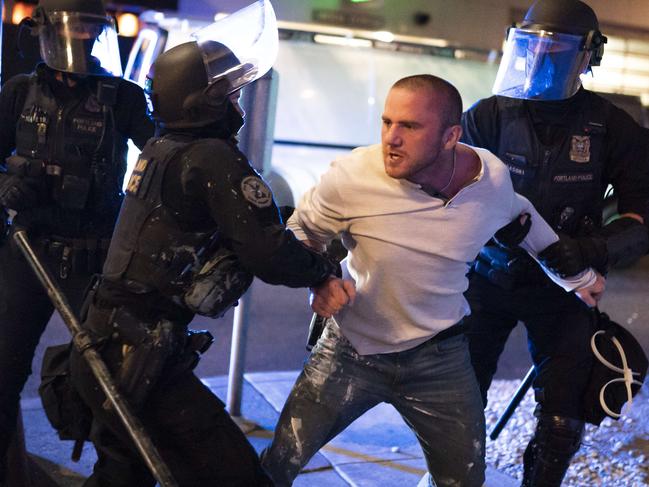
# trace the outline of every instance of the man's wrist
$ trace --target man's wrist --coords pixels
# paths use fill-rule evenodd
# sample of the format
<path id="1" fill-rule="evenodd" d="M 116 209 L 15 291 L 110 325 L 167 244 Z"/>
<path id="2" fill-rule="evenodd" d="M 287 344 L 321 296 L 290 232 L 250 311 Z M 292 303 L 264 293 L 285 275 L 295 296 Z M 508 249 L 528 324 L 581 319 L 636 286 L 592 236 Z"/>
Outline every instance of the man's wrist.
<path id="1" fill-rule="evenodd" d="M 309 290 L 313 293 L 315 289 L 321 286 L 327 282 L 332 279 L 338 279 L 342 277 L 336 275 L 332 273 L 327 273 L 323 278 L 315 283 L 311 286 L 310 285 Z"/>

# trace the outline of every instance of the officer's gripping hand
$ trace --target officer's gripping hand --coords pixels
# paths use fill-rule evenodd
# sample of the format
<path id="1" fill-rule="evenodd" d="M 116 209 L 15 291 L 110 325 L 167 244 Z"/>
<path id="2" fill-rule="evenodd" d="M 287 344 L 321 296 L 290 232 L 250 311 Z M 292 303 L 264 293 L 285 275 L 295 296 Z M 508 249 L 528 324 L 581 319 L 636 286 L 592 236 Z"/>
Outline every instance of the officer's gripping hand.
<path id="1" fill-rule="evenodd" d="M 12 174 L 0 174 L 0 204 L 6 208 L 18 211 L 34 207 L 38 204 L 40 193 L 40 181 L 34 178 L 17 176 Z"/>
<path id="2" fill-rule="evenodd" d="M 561 277 L 567 277 L 577 275 L 590 266 L 601 272 L 606 272 L 608 255 L 605 239 L 597 236 L 588 237 L 572 238 L 566 235 L 560 235 L 560 240 L 552 244 L 538 254 L 539 261 L 547 268 L 554 273 Z"/>
<path id="3" fill-rule="evenodd" d="M 282 222 L 285 224 L 292 215 L 294 212 L 295 208 L 291 206 L 285 205 L 286 206 L 281 206 L 278 208 Z"/>
<path id="4" fill-rule="evenodd" d="M 355 285 L 352 280 L 338 278 L 333 276 L 317 287 L 311 288 L 310 299 L 311 306 L 314 312 L 323 317 L 329 318 L 340 311 L 344 306 L 353 304 L 356 294 Z"/>
<path id="5" fill-rule="evenodd" d="M 605 288 L 605 279 L 602 275 L 595 271 L 596 277 L 596 281 L 592 284 L 579 289 L 575 290 L 575 294 L 586 304 L 590 307 L 595 307 L 597 303 L 601 298 L 604 292 Z"/>
<path id="6" fill-rule="evenodd" d="M 531 227 L 531 217 L 529 213 L 523 213 L 500 229 L 494 234 L 494 239 L 499 246 L 508 249 L 512 249 L 518 246 L 526 237 Z"/>

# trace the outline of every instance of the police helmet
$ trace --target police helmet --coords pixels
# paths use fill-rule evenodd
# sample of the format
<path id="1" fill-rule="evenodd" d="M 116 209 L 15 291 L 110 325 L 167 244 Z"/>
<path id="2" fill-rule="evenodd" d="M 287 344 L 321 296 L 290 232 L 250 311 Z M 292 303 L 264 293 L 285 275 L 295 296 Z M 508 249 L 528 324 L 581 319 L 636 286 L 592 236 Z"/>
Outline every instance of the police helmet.
<path id="1" fill-rule="evenodd" d="M 278 45 L 278 33 L 273 8 L 267 0 L 261 0 L 228 16 L 195 33 L 195 40 L 176 46 L 160 55 L 152 65 L 146 84 L 145 91 L 149 97 L 153 118 L 167 128 L 186 128 L 207 126 L 223 119 L 231 104 L 230 95 L 264 75 L 270 68 L 276 57 Z"/>
<path id="2" fill-rule="evenodd" d="M 607 40 L 599 30 L 599 22 L 593 10 L 581 0 L 537 0 L 528 10 L 522 22 L 509 29 L 502 59 L 492 93 L 515 98 L 538 100 L 559 100 L 569 98 L 575 94 L 581 85 L 580 75 L 600 63 Z"/>
<path id="3" fill-rule="evenodd" d="M 29 23 L 39 38 L 40 52 L 42 59 L 49 67 L 60 71 L 82 75 L 106 75 L 121 76 L 122 72 L 117 37 L 117 29 L 113 18 L 107 15 L 102 0 L 40 0 Z"/>
<path id="4" fill-rule="evenodd" d="M 206 71 L 203 53 L 197 42 L 191 41 L 174 47 L 159 56 L 153 64 L 148 76 L 145 91 L 150 100 L 150 106 L 153 118 L 167 128 L 186 128 L 206 126 L 225 117 L 226 105 L 229 101 L 227 95 L 232 92 L 232 84 L 225 75 L 210 83 Z M 240 65 L 239 61 L 230 50 L 220 43 L 203 43 L 203 48 L 209 48 L 216 58 L 212 62 L 221 66 L 224 73 Z"/>

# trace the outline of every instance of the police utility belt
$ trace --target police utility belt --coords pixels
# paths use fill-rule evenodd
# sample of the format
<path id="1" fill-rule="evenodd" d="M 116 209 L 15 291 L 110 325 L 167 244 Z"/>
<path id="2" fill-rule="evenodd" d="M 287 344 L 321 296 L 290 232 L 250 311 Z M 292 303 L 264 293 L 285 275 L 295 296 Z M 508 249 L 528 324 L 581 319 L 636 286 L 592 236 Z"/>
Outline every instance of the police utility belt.
<path id="1" fill-rule="evenodd" d="M 154 319 L 151 314 L 146 318 L 134 314 L 128 306 L 119 306 L 106 308 L 91 304 L 88 309 L 82 326 L 91 333 L 96 344 L 111 343 L 120 349 L 120 364 L 115 377 L 118 387 L 136 409 L 143 405 L 148 395 L 163 375 L 169 376 L 191 370 L 197 365 L 201 355 L 209 348 L 214 338 L 208 330 L 188 330 L 185 325 L 180 325 L 164 318 Z M 92 302 L 96 291 L 92 290 L 88 298 Z M 109 402 L 103 406 L 109 408 Z"/>
<path id="2" fill-rule="evenodd" d="M 54 201 L 62 208 L 79 210 L 85 208 L 90 193 L 92 174 L 84 176 L 72 174 L 66 174 L 61 163 L 27 157 L 14 154 L 6 159 L 6 168 L 8 173 L 22 177 L 48 180 L 48 189 Z"/>
<path id="3" fill-rule="evenodd" d="M 44 256 L 47 261 L 52 265 L 59 278 L 65 279 L 72 275 L 100 273 L 106 257 L 110 242 L 109 238 L 66 238 L 57 236 L 37 237 L 33 243 L 34 248 L 37 253 Z"/>

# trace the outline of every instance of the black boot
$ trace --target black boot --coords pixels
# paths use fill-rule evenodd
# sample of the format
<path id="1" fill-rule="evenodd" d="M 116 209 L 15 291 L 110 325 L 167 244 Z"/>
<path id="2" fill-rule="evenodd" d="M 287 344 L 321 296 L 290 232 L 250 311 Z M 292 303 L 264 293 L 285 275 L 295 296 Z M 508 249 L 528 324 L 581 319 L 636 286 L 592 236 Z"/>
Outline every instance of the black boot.
<path id="1" fill-rule="evenodd" d="M 570 464 L 571 459 L 580 447 L 584 426 L 583 421 L 565 417 L 540 414 L 534 436 L 528 445 L 524 454 L 524 474 L 521 487 L 560 487 L 562 481 Z"/>

